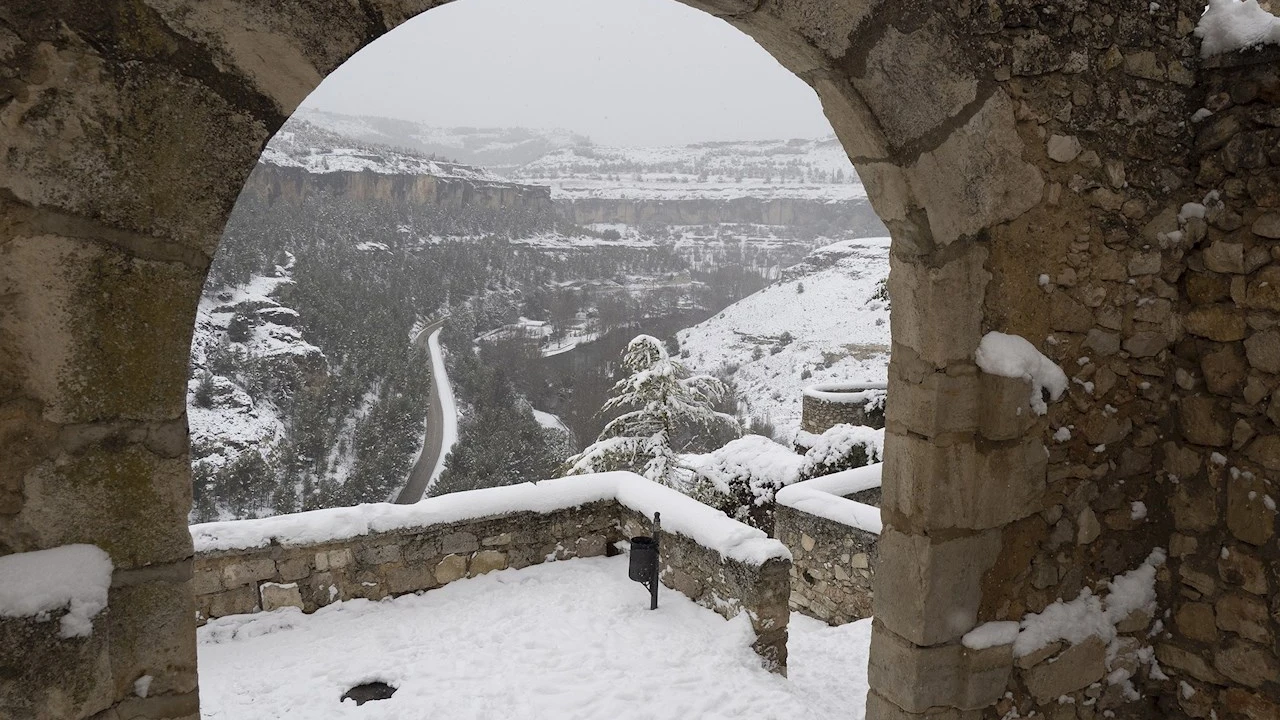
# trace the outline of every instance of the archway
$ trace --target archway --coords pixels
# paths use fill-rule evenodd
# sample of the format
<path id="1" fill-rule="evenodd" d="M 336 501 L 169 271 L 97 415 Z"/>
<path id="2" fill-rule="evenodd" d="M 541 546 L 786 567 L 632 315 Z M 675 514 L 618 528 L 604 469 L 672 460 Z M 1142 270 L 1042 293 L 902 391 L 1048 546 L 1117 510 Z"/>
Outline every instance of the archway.
<path id="1" fill-rule="evenodd" d="M 957 4 L 934 9 L 907 2 L 850 4 L 716 1 L 688 3 L 740 27 L 813 88 L 893 235 L 893 353 L 882 562 L 901 570 L 881 575 L 872 663 L 871 717 L 910 717 L 940 707 L 953 716 L 999 715 L 1007 686 L 1025 696 L 1008 644 L 973 653 L 959 639 L 980 622 L 1012 620 L 1140 564 L 1175 521 L 1161 501 L 1141 525 L 1111 515 L 1123 505 L 1167 494 L 1154 467 L 1204 478 L 1203 448 L 1229 448 L 1231 420 L 1245 413 L 1188 381 L 1181 402 L 1167 365 L 1196 368 L 1194 342 L 1235 343 L 1255 332 L 1217 289 L 1204 294 L 1179 284 L 1187 249 L 1169 238 L 1234 233 L 1273 207 L 1274 172 L 1262 161 L 1231 195 L 1239 223 L 1207 224 L 1177 210 L 1223 180 L 1203 175 L 1200 158 L 1225 146 L 1233 128 L 1204 133 L 1177 117 L 1204 102 L 1191 30 L 1201 8 L 1192 1 L 1128 8 Z M 267 138 L 323 76 L 360 47 L 430 4 L 378 2 L 268 7 L 179 3 L 76 3 L 15 9 L 6 17 L 3 194 L 5 224 L 0 267 L 0 552 L 7 554 L 87 541 L 109 551 L 115 566 L 106 629 L 85 645 L 45 642 L 13 661 L 55 715 L 83 716 L 117 706 L 181 718 L 197 712 L 186 510 L 190 502 L 184 407 L 186 359 L 196 298 L 224 219 Z M 1025 382 L 980 373 L 972 357 L 985 331 L 1023 334 L 1080 380 L 1046 418 L 1027 411 Z M 1254 89 L 1219 107 L 1277 102 L 1265 70 L 1215 70 L 1215 90 L 1245 77 Z M 1275 428 L 1260 420 L 1228 460 L 1257 468 L 1272 460 L 1253 438 L 1274 439 Z M 1244 273 L 1243 248 L 1204 260 L 1206 273 Z M 1197 340 L 1186 341 L 1181 313 L 1206 298 L 1210 307 L 1187 323 Z M 145 671 L 154 677 L 148 698 L 133 697 L 132 681 Z M 1051 429 L 1075 426 L 1078 439 L 1045 446 Z M 1182 440 L 1160 446 L 1176 407 Z M 1165 664 L 1197 669 L 1176 642 Z M 1220 530 L 1216 506 L 1204 532 Z M 1051 529 L 1075 540 L 1064 551 Z M 1154 700 L 1133 712 L 1156 713 Z"/>

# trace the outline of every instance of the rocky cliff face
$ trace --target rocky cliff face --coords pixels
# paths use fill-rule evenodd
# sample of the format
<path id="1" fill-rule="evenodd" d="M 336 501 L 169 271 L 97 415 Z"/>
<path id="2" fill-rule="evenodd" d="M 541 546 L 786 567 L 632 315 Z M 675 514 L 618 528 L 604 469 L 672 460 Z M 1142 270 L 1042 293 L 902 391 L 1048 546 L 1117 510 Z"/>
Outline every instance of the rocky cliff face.
<path id="1" fill-rule="evenodd" d="M 243 193 L 251 197 L 271 203 L 279 202 L 297 204 L 310 195 L 322 193 L 359 203 L 386 202 L 452 208 L 467 206 L 491 209 L 545 209 L 551 206 L 550 189 L 542 186 L 416 173 L 395 174 L 364 169 L 315 172 L 305 167 L 282 166 L 268 162 L 260 162 L 245 185 Z"/>
<path id="2" fill-rule="evenodd" d="M 557 201 L 564 216 L 574 224 L 619 223 L 635 225 L 697 225 L 725 223 L 800 226 L 820 225 L 858 231 L 862 235 L 888 234 L 866 199 L 828 200 L 809 198 L 768 198 L 742 197 L 726 199 L 689 197 L 672 199 L 592 198 L 564 199 Z"/>

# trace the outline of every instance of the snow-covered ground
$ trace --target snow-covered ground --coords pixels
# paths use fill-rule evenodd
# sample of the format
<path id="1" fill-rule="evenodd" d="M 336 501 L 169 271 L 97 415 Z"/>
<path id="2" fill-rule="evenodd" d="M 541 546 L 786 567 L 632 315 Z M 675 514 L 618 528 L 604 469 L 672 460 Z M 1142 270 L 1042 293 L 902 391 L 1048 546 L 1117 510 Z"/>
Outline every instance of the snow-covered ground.
<path id="1" fill-rule="evenodd" d="M 664 588 L 658 611 L 649 611 L 646 590 L 626 578 L 626 556 L 556 562 L 459 581 L 437 590 L 381 602 L 358 600 L 331 605 L 310 616 L 292 610 L 216 619 L 198 632 L 202 717 L 208 720 L 276 720 L 290 718 L 357 718 L 375 720 L 434 718 L 597 720 L 602 719 L 862 720 L 865 696 L 870 620 L 834 628 L 793 613 L 790 626 L 788 679 L 766 672 L 750 647 L 752 635 L 746 616 L 729 621 Z M 379 680 L 399 688 L 392 698 L 357 706 L 339 699 L 351 686 Z"/>
<path id="2" fill-rule="evenodd" d="M 888 303 L 875 298 L 879 284 L 888 274 L 889 238 L 866 238 L 844 241 L 815 250 L 804 262 L 786 272 L 787 278 L 731 305 L 713 318 L 677 334 L 684 361 L 695 371 L 711 373 L 728 370 L 750 414 L 773 422 L 782 439 L 789 440 L 799 427 L 803 387 L 822 382 L 886 382 L 890 340 Z M 790 343 L 782 334 L 790 333 Z"/>

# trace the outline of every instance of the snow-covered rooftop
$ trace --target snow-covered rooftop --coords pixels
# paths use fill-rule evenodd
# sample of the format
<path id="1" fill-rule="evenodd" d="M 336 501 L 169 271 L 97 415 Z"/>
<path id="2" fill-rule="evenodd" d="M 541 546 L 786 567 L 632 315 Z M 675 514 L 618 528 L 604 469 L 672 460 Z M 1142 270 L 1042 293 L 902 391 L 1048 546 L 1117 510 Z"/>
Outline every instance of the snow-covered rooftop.
<path id="1" fill-rule="evenodd" d="M 788 679 L 766 672 L 750 645 L 754 638 L 746 615 L 728 621 L 675 592 L 663 589 L 658 610 L 649 611 L 647 591 L 627 579 L 626 557 L 572 560 L 492 573 L 424 593 L 378 602 L 356 600 L 330 605 L 309 616 L 292 609 L 216 619 L 198 632 L 202 718 L 206 720 L 253 720 L 305 718 L 380 720 L 439 717 L 452 719 L 655 720 L 777 718 L 792 720 L 862 720 L 871 620 L 835 627 L 793 613 L 790 623 Z M 378 680 L 399 688 L 391 698 L 360 705 L 339 699 L 351 686 Z"/>

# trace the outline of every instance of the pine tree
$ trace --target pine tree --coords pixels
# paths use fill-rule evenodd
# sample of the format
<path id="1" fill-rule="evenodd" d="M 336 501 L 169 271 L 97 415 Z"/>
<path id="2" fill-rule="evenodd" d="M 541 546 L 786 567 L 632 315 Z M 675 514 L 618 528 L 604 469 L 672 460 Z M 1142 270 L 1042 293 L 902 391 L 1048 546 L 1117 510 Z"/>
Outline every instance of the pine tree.
<path id="1" fill-rule="evenodd" d="M 684 365 L 670 355 L 660 340 L 648 335 L 639 335 L 630 341 L 623 355 L 623 366 L 630 374 L 614 385 L 602 411 L 628 409 L 607 424 L 595 443 L 567 461 L 567 475 L 625 469 L 638 472 L 650 479 L 678 489 L 686 488 L 690 474 L 681 462 L 672 438 L 678 433 L 693 428 L 710 429 L 736 422 L 732 417 L 714 410 L 712 404 L 728 391 L 723 382 L 711 376 L 701 375 L 692 376 Z"/>

